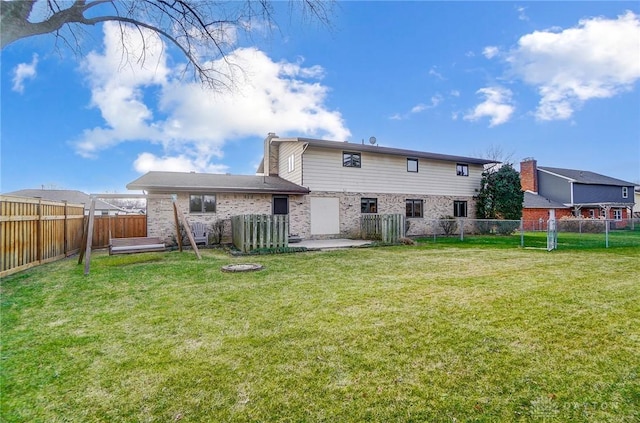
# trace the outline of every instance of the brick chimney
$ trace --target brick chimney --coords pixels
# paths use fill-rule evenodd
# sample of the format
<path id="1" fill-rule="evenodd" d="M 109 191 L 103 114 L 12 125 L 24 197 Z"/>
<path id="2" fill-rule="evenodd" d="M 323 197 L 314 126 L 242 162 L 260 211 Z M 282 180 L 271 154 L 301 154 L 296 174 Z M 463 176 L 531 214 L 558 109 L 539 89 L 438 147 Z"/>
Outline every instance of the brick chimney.
<path id="1" fill-rule="evenodd" d="M 520 173 L 521 187 L 523 191 L 530 191 L 538 194 L 537 162 L 534 158 L 526 158 L 521 161 L 520 166 Z"/>
<path id="2" fill-rule="evenodd" d="M 274 145 L 271 141 L 274 139 L 280 138 L 274 133 L 268 133 L 268 136 L 265 138 L 264 143 L 263 171 L 265 175 L 270 176 L 278 176 L 278 145 Z"/>

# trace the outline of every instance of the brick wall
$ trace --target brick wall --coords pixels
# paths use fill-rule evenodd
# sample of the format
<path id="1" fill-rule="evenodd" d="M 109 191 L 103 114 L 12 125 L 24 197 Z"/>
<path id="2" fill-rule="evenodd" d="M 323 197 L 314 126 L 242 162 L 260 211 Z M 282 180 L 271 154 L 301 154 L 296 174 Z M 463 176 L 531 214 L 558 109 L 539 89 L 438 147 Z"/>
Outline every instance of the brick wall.
<path id="1" fill-rule="evenodd" d="M 409 218 L 409 235 L 419 235 L 432 233 L 432 220 L 448 215 L 453 215 L 453 201 L 467 201 L 468 218 L 473 218 L 475 214 L 475 200 L 471 197 L 437 196 L 420 196 L 404 194 L 382 194 L 331 192 L 322 192 L 309 195 L 289 195 L 289 206 L 290 233 L 295 234 L 307 239 L 311 237 L 310 206 L 310 197 L 339 197 L 340 217 L 340 234 L 330 237 L 358 237 L 360 230 L 360 222 L 361 212 L 360 201 L 362 197 L 377 198 L 379 214 L 406 214 L 406 199 L 423 199 L 423 218 Z M 243 214 L 272 214 L 272 194 L 234 194 L 220 193 L 216 195 L 216 213 L 189 213 L 189 193 L 179 193 L 177 199 L 177 204 L 189 222 L 202 222 L 208 226 L 220 219 L 227 220 L 224 242 L 229 242 L 231 238 L 230 217 Z M 175 243 L 176 230 L 172 202 L 167 193 L 167 199 L 149 198 L 148 203 L 148 236 L 157 236 L 162 238 L 168 243 Z"/>
<path id="2" fill-rule="evenodd" d="M 406 199 L 423 200 L 423 218 L 407 218 L 409 225 L 408 235 L 414 236 L 432 233 L 432 220 L 442 216 L 453 215 L 453 201 L 467 201 L 468 218 L 475 218 L 475 201 L 472 197 L 442 196 L 419 196 L 412 194 L 374 194 L 370 193 L 316 192 L 306 198 L 307 205 L 310 201 L 308 197 L 335 197 L 339 198 L 340 216 L 340 237 L 358 237 L 360 232 L 361 204 L 361 198 L 377 198 L 378 214 L 406 214 Z M 309 238 L 310 231 L 310 216 L 301 235 Z"/>
<path id="3" fill-rule="evenodd" d="M 541 227 L 546 229 L 546 223 L 549 218 L 549 209 L 543 208 L 525 208 L 522 215 L 524 230 L 540 230 Z M 566 209 L 555 209 L 555 215 L 556 219 L 573 216 L 572 210 L 568 208 Z"/>
<path id="4" fill-rule="evenodd" d="M 220 193 L 216 194 L 216 213 L 189 213 L 189 193 L 178 193 L 177 198 L 177 203 L 180 210 L 186 217 L 189 223 L 200 222 L 208 226 L 221 219 L 226 221 L 225 233 L 222 241 L 227 242 L 231 240 L 231 227 L 230 218 L 235 215 L 248 214 L 272 214 L 272 194 L 246 194 Z M 157 236 L 163 238 L 168 244 L 175 243 L 176 229 L 172 203 L 172 199 L 158 199 L 150 198 L 147 203 L 148 215 L 148 236 Z M 289 199 L 290 217 L 290 232 L 294 234 L 300 231 L 299 227 L 304 220 L 305 212 L 308 216 L 308 206 L 305 210 L 303 196 L 290 195 Z"/>

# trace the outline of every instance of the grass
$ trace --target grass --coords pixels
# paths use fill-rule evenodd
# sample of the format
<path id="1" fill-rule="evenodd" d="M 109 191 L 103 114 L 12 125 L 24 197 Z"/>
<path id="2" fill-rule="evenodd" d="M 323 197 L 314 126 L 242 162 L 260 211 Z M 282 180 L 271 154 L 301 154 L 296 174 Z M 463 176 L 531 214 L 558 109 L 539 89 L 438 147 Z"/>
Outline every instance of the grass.
<path id="1" fill-rule="evenodd" d="M 74 260 L 59 261 L 20 273 L 2 280 L 1 421 L 217 422 L 274 421 L 298 422 L 425 421 L 521 421 L 636 422 L 640 417 L 640 249 L 630 248 L 548 252 L 536 250 L 424 244 L 409 246 L 233 258 L 219 251 L 205 250 L 201 262 L 189 253 L 154 253 L 117 256 L 95 254 L 88 278 Z M 259 262 L 267 268 L 261 272 L 221 273 L 222 265 L 237 262 Z"/>
<path id="2" fill-rule="evenodd" d="M 522 245 L 526 248 L 539 248 L 546 249 L 547 243 L 547 232 L 525 232 L 523 238 L 517 230 L 513 235 L 464 235 L 463 240 L 457 235 L 451 236 L 423 237 L 417 240 L 422 243 L 432 244 L 436 243 L 465 248 L 469 247 L 512 248 Z M 601 249 L 606 247 L 606 240 L 605 233 L 589 233 L 559 232 L 557 235 L 558 249 L 563 250 Z M 634 230 L 613 230 L 609 232 L 609 248 L 626 248 L 633 247 L 640 248 L 640 226 Z"/>

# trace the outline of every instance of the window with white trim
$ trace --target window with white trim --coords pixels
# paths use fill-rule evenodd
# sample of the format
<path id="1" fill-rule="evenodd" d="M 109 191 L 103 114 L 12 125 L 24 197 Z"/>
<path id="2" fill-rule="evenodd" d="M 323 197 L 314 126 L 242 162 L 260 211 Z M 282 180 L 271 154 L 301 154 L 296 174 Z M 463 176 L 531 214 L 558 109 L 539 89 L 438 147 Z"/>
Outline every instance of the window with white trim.
<path id="1" fill-rule="evenodd" d="M 628 198 L 628 187 L 624 186 L 626 187 L 622 187 L 622 198 Z"/>
<path id="2" fill-rule="evenodd" d="M 613 218 L 616 220 L 622 220 L 622 209 L 613 209 Z"/>
<path id="3" fill-rule="evenodd" d="M 289 156 L 288 161 L 288 172 L 293 172 L 295 169 L 295 155 L 293 154 Z"/>

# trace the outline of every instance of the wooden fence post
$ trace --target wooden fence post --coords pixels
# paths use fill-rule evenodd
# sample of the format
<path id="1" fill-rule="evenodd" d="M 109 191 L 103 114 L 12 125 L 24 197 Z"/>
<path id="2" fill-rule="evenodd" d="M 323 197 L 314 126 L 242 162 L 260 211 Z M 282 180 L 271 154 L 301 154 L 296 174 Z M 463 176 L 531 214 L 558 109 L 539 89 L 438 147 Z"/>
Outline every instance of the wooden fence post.
<path id="1" fill-rule="evenodd" d="M 180 227 L 177 208 L 175 202 L 173 202 L 174 219 L 175 223 L 176 231 L 176 237 L 180 253 L 181 252 L 183 251 L 182 246 L 182 236 L 180 231 Z"/>
<path id="2" fill-rule="evenodd" d="M 37 210 L 38 218 L 36 229 L 36 257 L 38 263 L 42 263 L 43 255 L 43 226 L 42 198 L 38 198 Z"/>
<path id="3" fill-rule="evenodd" d="M 177 195 L 173 194 L 172 199 L 173 205 L 180 219 L 181 219 L 191 245 L 197 258 L 200 260 L 202 259 L 201 255 L 193 237 L 190 226 L 184 215 L 179 208 L 177 204 Z"/>
<path id="4" fill-rule="evenodd" d="M 63 253 L 66 258 L 68 251 L 68 233 L 67 235 L 68 229 L 68 204 L 67 200 L 63 200 L 64 206 L 64 215 L 63 232 L 64 230 L 63 239 Z"/>
<path id="5" fill-rule="evenodd" d="M 85 248 L 85 258 L 84 275 L 88 275 L 90 270 L 90 264 L 92 247 L 93 237 L 93 230 L 96 198 L 92 196 L 88 219 L 87 230 L 87 242 Z"/>

